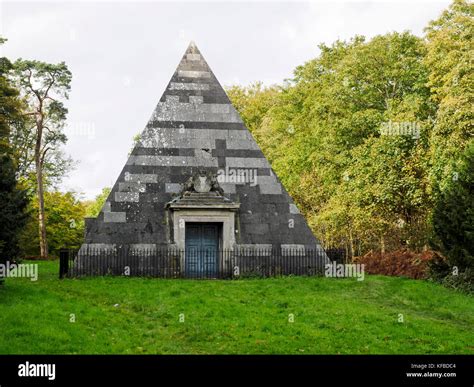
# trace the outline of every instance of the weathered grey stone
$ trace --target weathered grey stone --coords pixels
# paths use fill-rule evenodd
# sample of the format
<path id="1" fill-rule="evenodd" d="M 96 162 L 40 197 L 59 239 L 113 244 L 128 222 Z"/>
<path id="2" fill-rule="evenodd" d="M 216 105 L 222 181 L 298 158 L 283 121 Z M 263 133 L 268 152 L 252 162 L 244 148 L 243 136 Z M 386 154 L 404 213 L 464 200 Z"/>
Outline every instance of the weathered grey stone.
<path id="1" fill-rule="evenodd" d="M 229 130 L 228 132 L 228 136 L 229 140 L 247 140 L 245 139 L 251 140 L 253 139 L 250 133 L 246 129 L 245 131 Z"/>
<path id="2" fill-rule="evenodd" d="M 169 90 L 192 90 L 190 91 L 204 90 L 206 91 L 210 89 L 210 85 L 209 84 L 201 83 L 185 83 L 171 82 L 170 85 Z"/>
<path id="3" fill-rule="evenodd" d="M 250 234 L 263 235 L 267 234 L 269 231 L 269 224 L 265 223 L 251 223 L 246 225 L 245 224 L 244 230 Z"/>
<path id="4" fill-rule="evenodd" d="M 139 193 L 135 192 L 115 192 L 115 201 L 118 202 L 138 202 L 139 200 Z"/>
<path id="5" fill-rule="evenodd" d="M 157 183 L 157 178 L 159 177 L 155 174 L 132 174 L 126 171 L 125 176 L 125 181 L 131 182 L 144 183 Z"/>
<path id="6" fill-rule="evenodd" d="M 250 137 L 249 133 L 243 130 L 205 129 L 171 128 L 148 128 L 141 136 L 139 142 L 139 147 L 154 148 L 174 148 L 172 147 L 187 148 L 200 147 L 204 143 L 207 147 L 214 148 L 215 140 L 226 140 L 228 149 L 259 149 L 256 143 Z"/>
<path id="7" fill-rule="evenodd" d="M 201 96 L 189 96 L 189 102 L 195 104 L 202 104 L 203 102 L 203 97 Z"/>
<path id="8" fill-rule="evenodd" d="M 102 212 L 110 212 L 111 210 L 111 203 L 108 201 L 106 201 L 103 206 L 102 208 Z"/>
<path id="9" fill-rule="evenodd" d="M 181 184 L 173 183 L 166 183 L 165 186 L 165 191 L 168 193 L 179 193 L 182 187 Z"/>
<path id="10" fill-rule="evenodd" d="M 231 113 L 236 113 L 235 109 L 233 109 L 232 105 L 228 104 L 208 104 L 210 113 L 222 113 L 227 114 L 233 112 Z"/>
<path id="11" fill-rule="evenodd" d="M 129 160 L 127 161 L 127 165 L 159 166 L 181 166 L 214 167 L 218 166 L 216 158 L 211 158 L 209 159 L 193 157 L 181 156 L 130 156 Z"/>
<path id="12" fill-rule="evenodd" d="M 179 96 L 171 95 L 167 95 L 166 98 L 166 102 L 175 103 L 179 103 Z"/>
<path id="13" fill-rule="evenodd" d="M 220 185 L 221 187 L 224 191 L 224 193 L 229 194 L 235 194 L 236 192 L 236 185 L 231 183 L 221 183 Z"/>
<path id="14" fill-rule="evenodd" d="M 135 192 L 139 193 L 142 192 L 146 192 L 146 187 L 145 183 L 133 182 L 128 181 L 126 182 L 119 182 L 119 191 L 124 192 Z"/>
<path id="15" fill-rule="evenodd" d="M 189 103 L 178 103 L 171 101 L 159 102 L 152 118 L 158 121 L 186 121 L 219 122 L 242 122 L 241 119 L 235 109 L 229 109 L 230 105 L 218 104 L 200 104 L 200 109 L 196 111 L 195 104 Z"/>
<path id="16" fill-rule="evenodd" d="M 270 166 L 268 162 L 265 158 L 254 158 L 234 157 L 226 157 L 226 165 L 233 168 L 269 168 Z"/>
<path id="17" fill-rule="evenodd" d="M 126 213 L 124 212 L 104 212 L 104 222 L 126 222 Z"/>
<path id="18" fill-rule="evenodd" d="M 283 192 L 282 191 L 281 183 L 278 182 L 275 176 L 258 176 L 257 183 L 260 189 L 260 193 L 263 194 L 279 195 Z"/>
<path id="19" fill-rule="evenodd" d="M 188 78 L 209 78 L 211 77 L 211 73 L 207 71 L 194 71 L 178 70 L 178 76 Z"/>
<path id="20" fill-rule="evenodd" d="M 299 214 L 300 212 L 298 208 L 295 204 L 291 203 L 289 205 L 289 210 L 291 214 Z"/>
<path id="21" fill-rule="evenodd" d="M 200 61 L 201 59 L 201 55 L 199 54 L 187 54 L 186 57 L 187 60 L 192 61 Z"/>
<path id="22" fill-rule="evenodd" d="M 230 149 L 247 149 L 258 150 L 260 149 L 257 144 L 253 141 L 249 140 L 231 139 L 230 138 L 227 142 L 227 148 Z"/>

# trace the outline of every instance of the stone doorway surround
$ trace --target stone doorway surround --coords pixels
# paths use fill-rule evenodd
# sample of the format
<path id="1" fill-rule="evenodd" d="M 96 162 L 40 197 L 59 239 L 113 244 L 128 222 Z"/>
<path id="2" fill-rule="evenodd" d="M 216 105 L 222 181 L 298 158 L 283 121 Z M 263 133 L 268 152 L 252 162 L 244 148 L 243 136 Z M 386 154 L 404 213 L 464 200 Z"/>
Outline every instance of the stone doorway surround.
<path id="1" fill-rule="evenodd" d="M 185 245 L 185 231 L 186 223 L 222 223 L 222 249 L 229 250 L 234 248 L 235 242 L 235 212 L 226 210 L 175 210 L 173 213 L 173 224 L 174 242 L 177 248 L 184 251 Z"/>
<path id="2" fill-rule="evenodd" d="M 240 203 L 235 203 L 215 192 L 199 193 L 194 192 L 190 193 L 186 193 L 181 197 L 166 204 L 167 209 L 171 212 L 172 226 L 172 239 L 177 249 L 184 251 L 185 247 L 185 237 L 186 223 L 222 223 L 222 242 L 221 249 L 226 250 L 233 250 L 236 242 L 235 237 L 236 232 L 235 225 L 235 215 L 240 207 Z M 182 253 L 181 264 L 184 268 L 184 254 Z M 228 262 L 223 262 L 224 269 L 228 267 Z"/>

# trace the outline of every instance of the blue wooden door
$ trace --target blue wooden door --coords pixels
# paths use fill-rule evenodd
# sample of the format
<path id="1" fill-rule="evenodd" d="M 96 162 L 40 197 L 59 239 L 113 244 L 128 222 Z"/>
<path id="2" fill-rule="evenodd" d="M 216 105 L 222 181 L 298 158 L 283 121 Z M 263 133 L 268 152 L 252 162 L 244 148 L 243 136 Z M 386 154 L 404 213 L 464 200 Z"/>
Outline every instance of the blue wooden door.
<path id="1" fill-rule="evenodd" d="M 187 223 L 185 233 L 185 266 L 186 276 L 191 277 L 213 277 L 217 276 L 218 264 L 219 228 L 218 224 L 200 223 Z"/>

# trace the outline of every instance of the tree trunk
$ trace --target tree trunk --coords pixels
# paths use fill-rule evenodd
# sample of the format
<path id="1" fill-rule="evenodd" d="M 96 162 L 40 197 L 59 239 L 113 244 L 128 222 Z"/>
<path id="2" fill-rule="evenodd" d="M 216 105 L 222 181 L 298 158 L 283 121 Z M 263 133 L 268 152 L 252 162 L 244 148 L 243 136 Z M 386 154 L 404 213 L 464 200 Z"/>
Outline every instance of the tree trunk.
<path id="1" fill-rule="evenodd" d="M 347 244 L 347 239 L 345 239 L 345 256 L 344 263 L 348 262 L 349 251 L 348 242 Z"/>
<path id="2" fill-rule="evenodd" d="M 349 228 L 349 238 L 350 246 L 351 262 L 354 256 L 354 243 L 353 238 L 352 229 Z"/>
<path id="3" fill-rule="evenodd" d="M 40 247 L 40 253 L 41 259 L 48 259 L 48 247 L 46 233 L 45 211 L 44 208 L 44 190 L 43 186 L 42 163 L 37 159 L 36 166 L 37 188 L 38 204 L 39 208 L 38 213 L 39 237 Z"/>
<path id="4" fill-rule="evenodd" d="M 380 239 L 381 249 L 381 254 L 385 254 L 385 242 L 384 237 L 382 234 Z"/>
<path id="5" fill-rule="evenodd" d="M 35 164 L 36 170 L 37 190 L 38 204 L 39 208 L 38 213 L 39 238 L 40 248 L 40 255 L 41 259 L 48 259 L 48 249 L 46 231 L 46 227 L 44 203 L 43 170 L 43 156 L 41 152 L 43 125 L 43 117 L 42 113 L 36 122 L 37 130 L 37 135 L 35 147 Z M 40 102 L 40 112 L 42 108 L 42 104 Z"/>

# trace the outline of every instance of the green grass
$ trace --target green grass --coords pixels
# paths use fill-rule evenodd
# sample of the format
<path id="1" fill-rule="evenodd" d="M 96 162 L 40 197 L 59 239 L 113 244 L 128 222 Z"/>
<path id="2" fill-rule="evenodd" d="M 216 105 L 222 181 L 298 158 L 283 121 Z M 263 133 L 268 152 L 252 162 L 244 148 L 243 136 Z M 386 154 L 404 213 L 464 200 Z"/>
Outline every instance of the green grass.
<path id="1" fill-rule="evenodd" d="M 0 354 L 143 354 L 357 354 L 474 353 L 474 300 L 472 296 L 461 294 L 426 281 L 380 276 L 366 276 L 365 280 L 293 277 L 270 279 L 226 280 L 173 280 L 107 277 L 58 280 L 58 262 L 40 262 L 38 281 L 9 278 L 0 293 Z M 294 323 L 289 322 L 289 314 L 294 314 Z M 399 314 L 403 314 L 404 323 L 398 322 Z M 71 313 L 75 315 L 76 322 L 70 322 Z M 184 322 L 179 321 L 179 314 L 184 314 Z"/>

